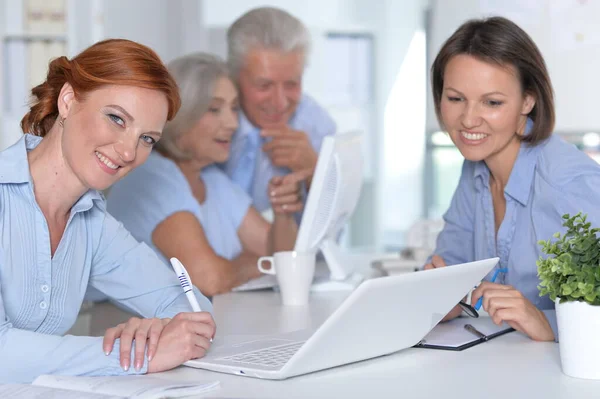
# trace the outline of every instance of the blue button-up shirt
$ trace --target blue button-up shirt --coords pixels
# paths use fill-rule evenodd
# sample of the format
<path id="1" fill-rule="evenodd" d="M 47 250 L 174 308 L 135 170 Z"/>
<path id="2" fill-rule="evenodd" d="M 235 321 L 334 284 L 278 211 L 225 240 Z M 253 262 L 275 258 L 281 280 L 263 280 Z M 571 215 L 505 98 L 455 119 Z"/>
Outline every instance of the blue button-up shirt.
<path id="1" fill-rule="evenodd" d="M 146 317 L 172 317 L 177 313 L 192 310 L 174 273 L 164 266 L 151 249 L 144 244 L 140 244 L 113 218 L 105 210 L 105 200 L 99 192 L 92 190 L 85 193 L 74 205 L 62 238 L 53 257 L 51 253 L 49 233 L 45 218 L 35 199 L 26 151 L 36 147 L 42 138 L 25 134 L 16 144 L 0 153 L 0 383 L 29 382 L 42 374 L 85 375 L 91 376 L 132 374 L 137 373 L 132 366 L 127 373 L 119 366 L 119 339 L 110 355 L 106 356 L 102 349 L 102 337 L 61 336 L 73 326 L 78 315 L 88 284 L 130 311 Z M 204 310 L 213 311 L 210 302 L 197 291 L 196 294 Z M 148 369 L 145 361 L 141 374 Z"/>
<path id="2" fill-rule="evenodd" d="M 201 204 L 197 200 L 185 176 L 173 161 L 153 151 L 146 162 L 131 172 L 112 187 L 108 195 L 108 211 L 116 218 L 122 222 L 135 238 L 153 248 L 169 269 L 168 261 L 152 241 L 153 232 L 160 223 L 177 212 L 190 212 L 198 219 L 211 246 L 217 255 L 232 260 L 242 252 L 243 246 L 237 233 L 244 218 L 249 211 L 251 199 L 241 188 L 230 180 L 221 169 L 213 165 L 204 168 L 199 174 L 204 182 L 206 195 L 205 201 Z"/>
<path id="3" fill-rule="evenodd" d="M 600 166 L 585 154 L 557 136 L 552 136 L 547 140 L 533 148 L 523 142 L 504 192 L 507 208 L 496 237 L 494 211 L 490 189 L 490 172 L 484 162 L 464 161 L 460 179 L 449 209 L 444 215 L 445 227 L 438 237 L 435 253 L 443 258 L 448 265 L 463 263 L 493 257 L 500 257 L 498 268 L 508 268 L 508 273 L 500 273 L 496 282 L 513 286 L 540 309 L 554 309 L 554 304 L 547 296 L 539 297 L 536 260 L 543 255 L 538 241 L 551 239 L 555 232 L 565 233 L 562 216 L 565 212 L 573 215 L 581 211 L 588 214 L 588 221 L 600 228 Z"/>
<path id="4" fill-rule="evenodd" d="M 262 145 L 266 143 L 265 138 L 261 138 L 260 133 L 261 129 L 253 125 L 242 112 L 240 112 L 239 127 L 232 139 L 230 156 L 228 161 L 222 165 L 227 174 L 252 197 L 253 205 L 260 213 L 272 207 L 267 192 L 269 180 L 274 176 L 287 174 L 291 171 L 286 168 L 279 168 L 272 164 L 267 154 L 262 151 Z M 336 134 L 336 124 L 328 113 L 309 96 L 303 95 L 293 116 L 289 121 L 289 125 L 292 129 L 302 131 L 307 134 L 314 149 L 318 155 L 324 136 Z"/>

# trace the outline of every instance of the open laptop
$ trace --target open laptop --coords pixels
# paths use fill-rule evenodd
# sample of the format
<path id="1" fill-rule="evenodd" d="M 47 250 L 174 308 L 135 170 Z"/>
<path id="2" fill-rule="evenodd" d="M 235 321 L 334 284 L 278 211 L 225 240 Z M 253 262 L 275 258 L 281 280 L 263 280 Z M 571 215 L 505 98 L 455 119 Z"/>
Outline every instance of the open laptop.
<path id="1" fill-rule="evenodd" d="M 282 379 L 389 354 L 415 345 L 476 285 L 490 272 L 498 262 L 498 257 L 475 262 L 413 273 L 367 280 L 357 287 L 317 330 L 302 330 L 262 337 L 233 345 L 227 344 L 220 345 L 217 337 L 205 358 L 185 362 L 187 366 L 246 376 L 269 379 Z"/>

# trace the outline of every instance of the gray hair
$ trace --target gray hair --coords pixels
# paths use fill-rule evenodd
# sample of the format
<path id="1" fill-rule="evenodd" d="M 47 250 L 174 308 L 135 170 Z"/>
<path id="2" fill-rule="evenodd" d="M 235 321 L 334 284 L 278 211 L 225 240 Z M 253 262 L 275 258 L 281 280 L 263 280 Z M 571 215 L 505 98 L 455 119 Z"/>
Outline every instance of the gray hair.
<path id="1" fill-rule="evenodd" d="M 283 10 L 272 7 L 261 7 L 249 11 L 240 17 L 232 24 L 227 33 L 228 49 L 228 65 L 233 76 L 237 79 L 244 62 L 245 56 L 254 48 L 272 49 L 286 53 L 297 51 L 303 52 L 305 65 L 310 48 L 310 35 L 307 28 L 300 20 Z"/>
<path id="2" fill-rule="evenodd" d="M 168 69 L 178 85 L 181 99 L 181 106 L 175 117 L 165 125 L 161 139 L 155 146 L 159 151 L 176 160 L 189 159 L 189 155 L 177 147 L 176 142 L 179 137 L 190 130 L 208 109 L 212 99 L 214 87 L 217 80 L 222 77 L 229 77 L 227 66 L 223 60 L 216 56 L 205 53 L 194 53 L 174 59 L 168 65 Z"/>

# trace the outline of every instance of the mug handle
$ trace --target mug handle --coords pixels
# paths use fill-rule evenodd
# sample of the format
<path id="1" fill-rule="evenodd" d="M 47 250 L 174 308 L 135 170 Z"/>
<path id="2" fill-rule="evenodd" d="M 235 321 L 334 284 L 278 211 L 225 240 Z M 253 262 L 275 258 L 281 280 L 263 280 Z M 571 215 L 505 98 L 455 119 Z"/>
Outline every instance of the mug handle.
<path id="1" fill-rule="evenodd" d="M 275 259 L 271 256 L 263 256 L 258 259 L 257 266 L 260 272 L 267 274 L 275 275 L 274 260 Z M 262 261 L 269 262 L 271 266 L 270 269 L 264 269 L 262 266 Z"/>

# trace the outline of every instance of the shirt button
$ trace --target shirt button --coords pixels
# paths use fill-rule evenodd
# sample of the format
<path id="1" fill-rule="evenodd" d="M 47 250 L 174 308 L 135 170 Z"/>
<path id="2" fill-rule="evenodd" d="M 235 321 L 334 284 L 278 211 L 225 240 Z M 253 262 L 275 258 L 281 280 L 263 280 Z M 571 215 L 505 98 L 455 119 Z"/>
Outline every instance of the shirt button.
<path id="1" fill-rule="evenodd" d="M 48 285 L 42 285 L 41 287 L 41 291 L 45 293 L 49 291 L 49 289 Z"/>
<path id="2" fill-rule="evenodd" d="M 47 303 L 44 301 L 43 300 L 40 304 L 40 308 L 42 309 L 46 309 L 47 307 Z"/>

